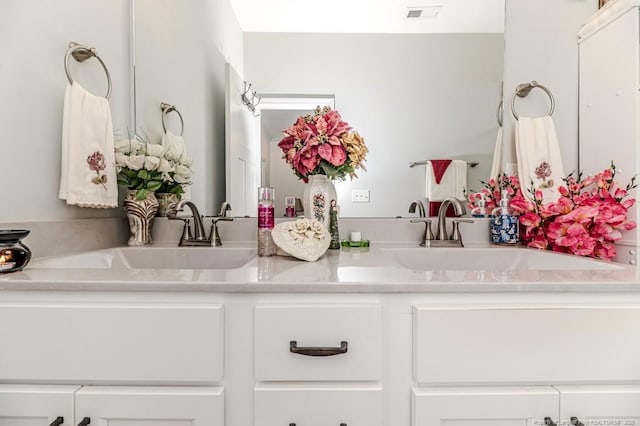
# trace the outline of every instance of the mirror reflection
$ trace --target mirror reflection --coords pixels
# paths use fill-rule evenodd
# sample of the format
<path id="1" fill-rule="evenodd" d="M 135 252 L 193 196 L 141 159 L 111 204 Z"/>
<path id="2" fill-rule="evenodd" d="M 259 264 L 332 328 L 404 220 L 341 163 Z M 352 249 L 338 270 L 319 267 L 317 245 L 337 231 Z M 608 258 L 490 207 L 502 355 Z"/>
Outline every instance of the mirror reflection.
<path id="1" fill-rule="evenodd" d="M 422 32 L 396 24 L 392 34 L 387 26 L 376 33 L 367 27 L 368 33 L 313 33 L 261 28 L 254 22 L 248 22 L 242 38 L 243 66 L 240 71 L 228 65 L 225 80 L 226 101 L 224 123 L 218 118 L 206 122 L 217 129 L 189 129 L 189 115 L 206 115 L 208 111 L 185 111 L 185 138 L 190 149 L 215 155 L 203 157 L 200 166 L 209 170 L 226 165 L 224 191 L 233 208 L 233 214 L 254 216 L 258 185 L 274 186 L 276 193 L 276 215 L 283 215 L 285 196 L 302 197 L 304 187 L 283 159 L 277 144 L 283 136 L 282 130 L 292 125 L 298 116 L 312 112 L 314 106 L 306 105 L 296 108 L 265 107 L 270 99 L 288 98 L 331 99 L 343 118 L 365 138 L 368 149 L 366 172 L 359 172 L 357 179 L 336 182 L 340 215 L 344 217 L 385 217 L 408 216 L 409 205 L 414 199 L 425 199 L 427 178 L 424 166 L 409 167 L 410 163 L 433 159 L 450 159 L 478 163 L 477 167 L 467 169 L 467 190 L 477 190 L 488 177 L 498 128 L 496 108 L 500 98 L 503 72 L 504 26 L 481 32 L 470 24 L 474 32 L 465 31 L 460 25 L 442 28 L 425 21 Z M 159 97 L 145 88 L 145 81 L 153 81 L 157 68 L 149 65 L 172 60 L 159 58 L 163 51 L 137 48 L 159 34 L 150 34 L 149 22 L 160 7 L 173 7 L 173 17 L 182 16 L 183 1 L 154 2 L 135 0 L 136 84 L 136 111 L 144 111 L 149 98 Z M 209 87 L 200 75 L 206 69 L 197 49 L 207 43 L 206 28 L 195 28 L 184 51 L 190 61 L 179 61 L 193 77 L 190 81 L 164 81 L 157 85 L 179 97 L 181 90 L 198 90 L 198 82 L 204 83 L 198 92 L 206 98 Z M 258 117 L 240 112 L 245 80 L 263 101 L 256 109 Z M 211 171 L 195 175 L 206 197 L 223 184 L 213 180 Z M 221 125 L 226 128 L 227 147 L 207 145 Z M 250 161 L 234 162 L 237 147 L 251 152 Z M 478 9 L 477 4 L 458 11 L 465 14 L 464 20 L 471 22 Z M 232 2 L 241 25 L 243 1 Z M 493 11 L 503 23 L 504 7 L 503 0 Z M 369 192 L 369 202 L 353 202 L 364 190 Z M 233 126 L 238 114 L 243 114 L 239 129 Z M 439 18 L 446 17 L 449 1 L 445 3 Z M 162 99 L 179 105 L 178 100 Z M 189 130 L 198 135 L 190 138 Z M 138 116 L 137 128 L 143 121 Z"/>

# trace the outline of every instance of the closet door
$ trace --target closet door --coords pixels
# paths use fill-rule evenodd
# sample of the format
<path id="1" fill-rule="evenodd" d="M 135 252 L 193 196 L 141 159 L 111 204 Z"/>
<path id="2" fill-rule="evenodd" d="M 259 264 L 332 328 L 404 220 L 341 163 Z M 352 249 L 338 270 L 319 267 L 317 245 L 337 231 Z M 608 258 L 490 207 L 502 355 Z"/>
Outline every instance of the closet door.
<path id="1" fill-rule="evenodd" d="M 0 385 L 0 426 L 43 426 L 56 425 L 60 426 L 75 425 L 73 415 L 74 393 L 80 388 L 76 386 L 46 386 L 24 385 Z"/>
<path id="2" fill-rule="evenodd" d="M 550 387 L 520 387 L 468 388 L 460 387 L 458 388 L 414 388 L 412 394 L 412 426 L 522 426 L 545 425 L 545 418 L 556 424 L 559 412 L 559 400 L 557 391 Z"/>
<path id="3" fill-rule="evenodd" d="M 89 424 L 93 426 L 145 426 L 161 424 L 163 426 L 224 426 L 224 402 L 223 389 L 207 387 L 200 388 L 182 387 L 84 387 L 76 394 L 76 424 L 85 426 Z"/>

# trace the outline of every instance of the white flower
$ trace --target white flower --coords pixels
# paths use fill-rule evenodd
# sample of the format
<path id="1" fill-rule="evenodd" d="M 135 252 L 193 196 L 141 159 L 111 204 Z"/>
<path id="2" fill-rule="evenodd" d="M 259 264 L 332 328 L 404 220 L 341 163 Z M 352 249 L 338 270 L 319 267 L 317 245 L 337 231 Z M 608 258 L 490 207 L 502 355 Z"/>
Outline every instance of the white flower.
<path id="1" fill-rule="evenodd" d="M 145 144 L 137 140 L 131 140 L 130 143 L 130 153 L 135 155 L 139 154 L 143 154 L 146 152 L 146 148 Z"/>
<path id="2" fill-rule="evenodd" d="M 178 164 L 175 171 L 176 175 L 181 177 L 187 179 L 191 177 L 193 173 L 191 169 L 190 168 L 183 165 Z"/>
<path id="3" fill-rule="evenodd" d="M 173 178 L 173 180 L 177 183 L 183 184 L 187 184 L 190 183 L 188 178 L 185 178 L 177 174 L 175 174 Z"/>
<path id="4" fill-rule="evenodd" d="M 193 159 L 184 155 L 182 156 L 181 157 L 179 163 L 187 167 L 191 167 L 193 164 Z"/>
<path id="5" fill-rule="evenodd" d="M 115 142 L 115 149 L 116 153 L 129 154 L 131 151 L 131 140 L 129 139 L 120 139 L 116 141 Z"/>
<path id="6" fill-rule="evenodd" d="M 319 236 L 324 234 L 324 225 L 322 224 L 317 220 L 314 219 L 310 221 L 310 228 L 313 232 Z"/>
<path id="7" fill-rule="evenodd" d="M 135 171 L 140 170 L 143 166 L 145 162 L 145 156 L 143 155 L 132 155 L 125 158 L 125 165 L 130 169 Z"/>
<path id="8" fill-rule="evenodd" d="M 175 171 L 175 167 L 173 163 L 164 158 L 160 158 L 160 161 L 158 169 L 159 172 L 164 173 L 174 172 Z"/>
<path id="9" fill-rule="evenodd" d="M 124 153 L 120 152 L 115 152 L 115 161 L 117 166 L 120 167 L 125 166 L 126 164 L 126 160 L 127 156 Z"/>
<path id="10" fill-rule="evenodd" d="M 161 157 L 162 157 L 164 153 L 164 149 L 161 145 L 148 143 L 146 149 L 147 155 L 160 158 Z"/>
<path id="11" fill-rule="evenodd" d="M 150 171 L 157 170 L 160 163 L 160 158 L 153 156 L 146 156 L 145 159 L 144 164 L 144 168 Z"/>

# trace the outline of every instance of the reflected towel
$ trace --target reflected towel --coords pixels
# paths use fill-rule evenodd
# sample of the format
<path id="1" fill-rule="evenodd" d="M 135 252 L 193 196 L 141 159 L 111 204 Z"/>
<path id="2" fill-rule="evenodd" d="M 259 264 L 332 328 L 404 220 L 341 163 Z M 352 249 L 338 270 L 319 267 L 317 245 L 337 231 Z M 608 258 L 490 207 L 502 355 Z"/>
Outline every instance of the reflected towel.
<path id="1" fill-rule="evenodd" d="M 517 123 L 515 143 L 519 178 L 525 196 L 532 200 L 533 196 L 528 190 L 532 181 L 536 190 L 542 190 L 544 202 L 556 202 L 560 195 L 556 188 L 562 184 L 565 175 L 558 141 L 554 123 L 550 116 L 536 118 L 520 117 Z"/>
<path id="2" fill-rule="evenodd" d="M 436 171 L 432 161 L 428 161 L 426 165 L 426 197 L 430 202 L 437 201 L 442 201 L 450 197 L 455 197 L 464 200 L 467 183 L 467 163 L 462 160 L 452 160 L 441 176 L 439 183 L 436 177 Z"/>
<path id="3" fill-rule="evenodd" d="M 490 174 L 490 178 L 497 179 L 498 175 L 502 172 L 502 156 L 503 134 L 503 127 L 499 125 L 494 151 L 491 171 Z"/>
<path id="4" fill-rule="evenodd" d="M 65 200 L 70 205 L 93 208 L 114 208 L 118 206 L 118 196 L 114 152 L 114 138 L 110 107 L 107 99 L 93 95 L 75 82 L 71 85 L 67 85 L 65 92 L 62 129 L 61 166 L 61 179 L 58 198 Z"/>

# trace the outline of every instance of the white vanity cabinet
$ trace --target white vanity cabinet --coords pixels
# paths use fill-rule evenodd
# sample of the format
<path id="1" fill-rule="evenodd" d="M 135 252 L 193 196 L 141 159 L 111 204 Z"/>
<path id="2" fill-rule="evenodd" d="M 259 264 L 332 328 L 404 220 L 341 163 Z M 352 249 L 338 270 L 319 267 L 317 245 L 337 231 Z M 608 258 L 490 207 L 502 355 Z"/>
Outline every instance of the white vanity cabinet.
<path id="1" fill-rule="evenodd" d="M 0 426 L 75 426 L 74 419 L 74 394 L 81 387 L 77 386 L 51 385 L 22 385 L 0 384 Z"/>

